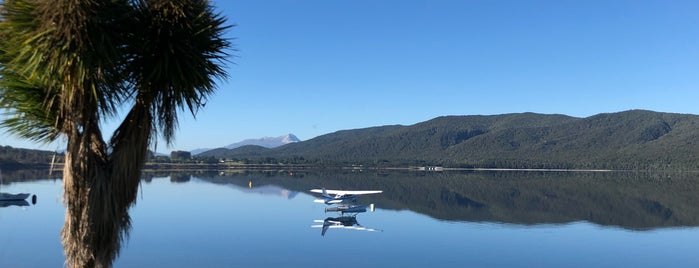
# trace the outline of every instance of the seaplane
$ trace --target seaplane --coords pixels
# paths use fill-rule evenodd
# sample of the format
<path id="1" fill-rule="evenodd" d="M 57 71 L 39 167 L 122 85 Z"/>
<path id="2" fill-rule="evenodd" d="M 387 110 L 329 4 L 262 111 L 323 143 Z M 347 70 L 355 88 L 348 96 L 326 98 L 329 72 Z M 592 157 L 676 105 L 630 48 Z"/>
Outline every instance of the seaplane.
<path id="1" fill-rule="evenodd" d="M 344 229 L 357 230 L 373 232 L 382 230 L 364 227 L 357 223 L 356 215 L 354 216 L 328 217 L 324 220 L 313 220 L 317 223 L 323 223 L 321 224 L 312 225 L 311 228 L 322 228 L 321 235 L 324 236 L 328 229 L 337 229 L 335 228 Z"/>
<path id="2" fill-rule="evenodd" d="M 358 191 L 336 190 L 327 190 L 324 188 L 320 189 L 312 189 L 311 192 L 316 193 L 321 193 L 324 199 L 317 199 L 313 202 L 319 203 L 323 203 L 327 205 L 345 203 L 354 202 L 360 195 L 375 194 L 384 192 L 380 190 L 362 190 Z"/>

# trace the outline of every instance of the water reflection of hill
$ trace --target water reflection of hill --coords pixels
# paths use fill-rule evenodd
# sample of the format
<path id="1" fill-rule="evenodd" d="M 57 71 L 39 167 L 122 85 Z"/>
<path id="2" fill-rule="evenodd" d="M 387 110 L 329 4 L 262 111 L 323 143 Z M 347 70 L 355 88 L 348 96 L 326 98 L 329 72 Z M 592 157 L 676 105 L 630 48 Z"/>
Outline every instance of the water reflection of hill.
<path id="1" fill-rule="evenodd" d="M 362 197 L 365 202 L 376 202 L 378 207 L 386 209 L 407 209 L 439 219 L 454 221 L 499 222 L 521 224 L 565 223 L 579 221 L 587 221 L 606 226 L 617 226 L 630 229 L 650 229 L 664 227 L 699 226 L 699 211 L 695 208 L 699 201 L 699 177 L 694 174 L 673 173 L 659 174 L 614 172 L 610 173 L 557 173 L 516 172 L 420 173 L 396 172 L 382 174 L 360 173 L 297 173 L 292 177 L 285 173 L 270 172 L 266 173 L 255 172 L 228 175 L 202 174 L 196 175 L 203 180 L 220 184 L 236 184 L 245 187 L 251 179 L 257 186 L 269 184 L 278 185 L 293 191 L 306 192 L 310 189 L 320 187 L 343 189 L 381 189 L 385 191 L 381 195 Z"/>
<path id="2" fill-rule="evenodd" d="M 63 177 L 61 172 L 55 172 L 49 173 L 49 171 L 44 169 L 21 169 L 17 170 L 4 170 L 0 171 L 2 178 L 2 184 L 10 184 L 16 182 L 22 182 L 43 180 L 50 179 L 48 178 L 59 180 Z"/>
<path id="3" fill-rule="evenodd" d="M 295 172 L 293 176 L 286 172 L 247 172 L 223 175 L 216 172 L 182 173 L 145 173 L 143 178 L 147 183 L 154 177 L 170 177 L 173 182 L 180 183 L 189 181 L 190 176 L 215 184 L 233 184 L 238 189 L 247 189 L 252 180 L 253 189 L 266 186 L 277 186 L 293 191 L 309 193 L 309 189 L 321 187 L 340 189 L 384 189 L 384 194 L 362 197 L 362 202 L 375 203 L 379 209 L 410 210 L 441 220 L 455 221 L 498 222 L 521 224 L 565 223 L 579 221 L 587 221 L 606 226 L 617 226 L 629 229 L 650 229 L 666 227 L 699 226 L 699 210 L 695 209 L 699 201 L 699 174 L 687 173 L 665 173 L 661 174 L 624 172 L 592 173 L 564 172 L 450 172 L 434 173 L 412 172 L 393 172 L 380 174 L 368 172 Z M 2 173 L 4 184 L 48 178 L 46 171 L 22 170 Z M 53 174 L 53 177 L 60 178 L 60 174 Z"/>

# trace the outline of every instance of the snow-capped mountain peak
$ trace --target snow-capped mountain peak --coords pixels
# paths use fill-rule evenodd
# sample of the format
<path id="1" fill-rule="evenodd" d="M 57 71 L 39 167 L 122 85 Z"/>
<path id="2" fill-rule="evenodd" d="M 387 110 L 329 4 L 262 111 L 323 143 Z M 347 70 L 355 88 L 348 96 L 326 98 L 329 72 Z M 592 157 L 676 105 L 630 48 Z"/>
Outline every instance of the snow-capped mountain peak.
<path id="1" fill-rule="evenodd" d="M 240 142 L 234 143 L 226 146 L 223 148 L 232 149 L 247 145 L 255 145 L 264 147 L 269 148 L 273 148 L 281 146 L 286 144 L 300 141 L 295 135 L 291 134 L 281 136 L 277 137 L 265 137 L 257 139 L 247 139 Z"/>
<path id="2" fill-rule="evenodd" d="M 294 135 L 292 134 L 288 134 L 284 136 L 282 136 L 280 137 L 282 142 L 285 144 L 296 142 L 297 142 L 301 141 Z"/>
<path id="3" fill-rule="evenodd" d="M 283 145 L 301 141 L 293 134 L 288 134 L 283 136 L 275 137 L 265 137 L 257 139 L 247 139 L 236 143 L 230 144 L 224 147 L 228 149 L 234 149 L 242 146 L 249 145 L 256 145 L 268 148 L 273 148 L 278 147 Z M 197 155 L 207 151 L 212 150 L 209 148 L 201 148 L 190 151 L 192 155 Z"/>

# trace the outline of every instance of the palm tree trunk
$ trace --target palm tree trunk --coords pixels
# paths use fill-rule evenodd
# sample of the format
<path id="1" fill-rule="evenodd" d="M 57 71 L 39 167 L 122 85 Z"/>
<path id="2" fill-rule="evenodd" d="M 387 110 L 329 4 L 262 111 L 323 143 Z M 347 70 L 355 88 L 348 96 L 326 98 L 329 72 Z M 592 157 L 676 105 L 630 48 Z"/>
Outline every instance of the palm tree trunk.
<path id="1" fill-rule="evenodd" d="M 152 117 L 148 108 L 141 100 L 135 105 L 115 133 L 110 143 L 113 152 L 106 158 L 106 147 L 97 128 L 86 128 L 84 133 L 74 132 L 68 142 L 64 171 L 64 201 L 67 207 L 66 220 L 61 234 L 68 267 L 110 267 L 119 252 L 124 237 L 128 235 L 131 226 L 128 210 L 135 202 L 140 179 L 140 174 L 146 159 L 152 127 Z"/>
<path id="2" fill-rule="evenodd" d="M 82 131 L 74 126 L 69 132 L 63 178 L 64 182 L 64 202 L 66 206 L 66 219 L 61 234 L 67 259 L 68 267 L 109 267 L 111 260 L 105 262 L 102 252 L 114 242 L 107 242 L 112 238 L 100 236 L 106 234 L 110 228 L 104 218 L 94 216 L 103 213 L 105 205 L 110 198 L 103 193 L 102 189 L 107 177 L 105 170 L 106 164 L 106 145 L 102 139 L 97 120 L 93 118 L 82 124 Z M 101 196 L 102 202 L 91 202 L 96 196 Z"/>

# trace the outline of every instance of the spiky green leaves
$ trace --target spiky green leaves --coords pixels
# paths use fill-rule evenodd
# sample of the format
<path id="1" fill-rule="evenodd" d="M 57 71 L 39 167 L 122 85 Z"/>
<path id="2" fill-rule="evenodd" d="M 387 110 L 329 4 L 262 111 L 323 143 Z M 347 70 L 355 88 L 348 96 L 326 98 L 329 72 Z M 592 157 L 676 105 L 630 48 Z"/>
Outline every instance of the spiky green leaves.
<path id="1" fill-rule="evenodd" d="M 36 35 L 38 27 L 36 20 L 36 5 L 30 1 L 22 0 L 9 0 L 2 3 L 0 26 L 0 105 L 3 115 L 7 117 L 0 125 L 8 129 L 12 133 L 24 138 L 40 141 L 49 141 L 57 138 L 56 118 L 55 111 L 47 108 L 55 105 L 55 95 L 48 95 L 49 91 L 34 70 L 39 66 L 26 64 L 40 58 L 39 52 L 32 50 L 32 42 Z"/>
<path id="2" fill-rule="evenodd" d="M 125 93 L 123 75 L 119 68 L 124 56 L 121 50 L 124 46 L 123 31 L 114 30 L 121 25 L 127 1 L 90 1 L 68 0 L 45 1 L 27 0 L 10 0 L 3 3 L 0 36 L 0 89 L 3 93 L 0 102 L 0 107 L 7 110 L 9 118 L 3 122 L 11 131 L 23 136 L 37 135 L 39 139 L 48 140 L 55 139 L 58 133 L 66 133 L 84 127 L 85 122 L 94 122 L 102 115 L 114 113 Z"/>
<path id="3" fill-rule="evenodd" d="M 133 57 L 129 69 L 133 76 L 133 80 L 139 92 L 139 98 L 146 102 L 150 103 L 157 125 L 166 141 L 170 142 L 177 126 L 177 111 L 186 108 L 194 115 L 215 88 L 214 78 L 226 76 L 221 66 L 227 55 L 224 51 L 230 44 L 223 36 L 225 19 L 214 12 L 208 1 L 194 0 L 171 1 L 163 0 L 143 0 L 137 2 L 135 19 L 138 24 L 130 41 Z"/>
<path id="4" fill-rule="evenodd" d="M 160 130 L 168 143 L 172 140 L 177 124 L 178 111 L 188 109 L 193 115 L 215 90 L 215 79 L 226 76 L 221 66 L 227 55 L 224 50 L 231 44 L 223 36 L 225 19 L 214 11 L 207 0 L 55 0 L 51 1 L 31 0 L 5 0 L 0 9 L 0 107 L 5 110 L 7 118 L 3 124 L 19 136 L 50 140 L 55 139 L 58 133 L 68 133 L 114 113 L 127 97 L 135 98 L 138 105 L 146 105 L 152 114 L 154 131 Z"/>

